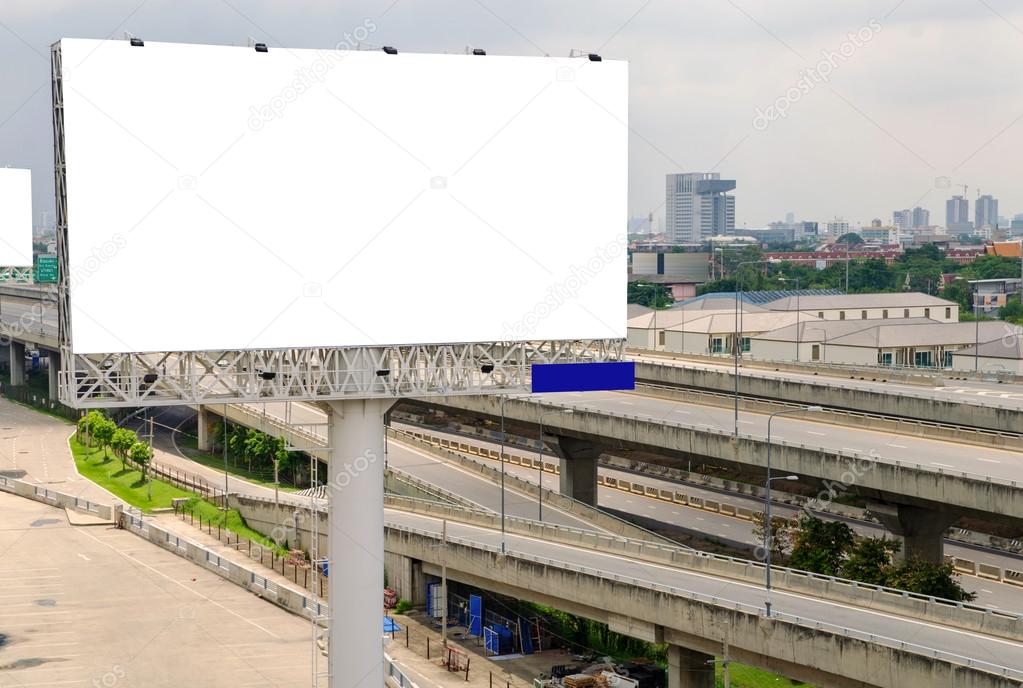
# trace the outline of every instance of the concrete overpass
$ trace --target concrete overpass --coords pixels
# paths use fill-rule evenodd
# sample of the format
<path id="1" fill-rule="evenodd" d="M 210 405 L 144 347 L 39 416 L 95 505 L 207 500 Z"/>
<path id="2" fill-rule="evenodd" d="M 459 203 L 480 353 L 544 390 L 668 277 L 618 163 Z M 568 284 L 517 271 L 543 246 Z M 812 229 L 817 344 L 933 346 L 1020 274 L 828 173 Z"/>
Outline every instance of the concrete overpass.
<path id="1" fill-rule="evenodd" d="M 897 371 L 876 370 L 869 379 L 854 371 L 841 378 L 836 370 L 818 376 L 810 366 L 778 365 L 779 370 L 772 370 L 769 364 L 761 362 L 754 368 L 740 368 L 740 394 L 754 397 L 837 408 L 876 414 L 1018 434 L 1023 426 L 1023 385 L 981 381 L 962 381 L 946 385 L 941 376 L 945 371 L 935 371 L 927 375 L 932 384 L 917 384 L 901 381 Z M 735 389 L 734 369 L 724 358 L 719 363 L 634 355 L 637 380 L 656 384 L 734 393 Z"/>
<path id="2" fill-rule="evenodd" d="M 446 565 L 449 577 L 484 589 L 556 607 L 608 623 L 619 632 L 672 644 L 672 686 L 707 686 L 706 663 L 728 641 L 730 658 L 824 685 L 849 686 L 925 685 L 994 686 L 1023 685 L 1023 648 L 1018 617 L 967 605 L 948 604 L 932 599 L 778 569 L 772 602 L 776 614 L 766 618 L 761 563 L 708 555 L 676 546 L 634 540 L 553 522 L 540 524 L 518 516 L 506 519 L 505 554 L 500 553 L 501 533 L 495 512 L 390 498 L 386 512 L 388 569 L 393 583 L 410 599 L 422 595 L 422 575 L 439 575 L 441 565 Z M 448 545 L 440 542 L 444 519 L 447 523 Z M 300 507 L 302 500 L 288 494 L 286 501 Z"/>
<path id="3" fill-rule="evenodd" d="M 871 510 L 892 534 L 904 538 L 903 554 L 941 561 L 943 532 L 963 515 L 995 523 L 1023 524 L 1023 471 L 1016 452 L 995 448 L 983 448 L 910 436 L 893 437 L 890 433 L 822 424 L 786 415 L 774 424 L 772 464 L 777 474 L 795 474 L 820 486 L 824 500 L 845 492 L 866 496 L 872 503 Z M 560 488 L 563 494 L 588 504 L 596 505 L 598 457 L 602 451 L 643 451 L 688 461 L 761 469 L 766 465 L 766 415 L 745 413 L 739 418 L 743 432 L 736 438 L 730 430 L 734 419 L 729 409 L 632 394 L 590 393 L 545 396 L 528 400 L 511 399 L 504 405 L 508 432 L 536 436 L 540 413 L 545 413 L 545 434 L 555 439 L 560 453 Z M 268 404 L 266 411 L 250 405 L 227 406 L 230 420 L 288 436 L 295 446 L 310 447 L 325 446 L 321 412 L 307 405 L 293 404 L 288 422 L 283 404 Z M 424 405 L 500 420 L 500 399 L 473 397 L 451 397 Z M 200 447 L 208 436 L 207 414 L 224 412 L 215 405 L 200 412 Z M 551 412 L 572 407 L 572 415 Z"/>
<path id="4" fill-rule="evenodd" d="M 991 522 L 1023 525 L 1023 472 L 1017 453 L 999 449 L 986 449 L 814 423 L 803 417 L 778 418 L 774 426 L 772 466 L 777 475 L 794 474 L 819 486 L 829 498 L 846 490 L 874 501 L 873 511 L 891 532 L 905 539 L 905 554 L 940 561 L 942 533 L 960 517 L 967 516 Z M 595 490 L 597 458 L 602 450 L 649 452 L 679 459 L 736 467 L 763 469 L 766 465 L 766 416 L 743 413 L 740 435 L 732 435 L 732 413 L 726 409 L 688 405 L 667 400 L 613 393 L 548 395 L 540 399 L 506 401 L 504 410 L 507 428 L 519 434 L 536 436 L 540 413 L 545 413 L 545 433 L 557 438 L 562 457 L 562 485 L 571 496 L 591 504 Z M 474 397 L 447 398 L 428 405 L 498 421 L 501 415 L 501 400 Z M 571 407 L 572 415 L 552 412 Z"/>
<path id="5" fill-rule="evenodd" d="M 60 366 L 57 325 L 56 291 L 52 285 L 25 285 L 6 283 L 0 285 L 0 356 L 8 362 L 12 385 L 25 385 L 25 353 L 27 347 L 47 352 L 49 359 L 49 398 L 57 399 L 57 380 L 56 373 Z"/>
<path id="6" fill-rule="evenodd" d="M 859 609 L 840 603 L 775 591 L 771 616 L 765 614 L 762 586 L 722 581 L 695 572 L 655 565 L 618 552 L 578 546 L 508 532 L 503 555 L 499 530 L 449 521 L 444 542 L 442 519 L 393 509 L 387 512 L 386 552 L 406 559 L 406 570 L 439 577 L 441 566 L 446 566 L 448 578 L 501 594 L 554 607 L 608 624 L 615 631 L 669 645 L 669 686 L 713 687 L 713 673 L 706 668 L 727 642 L 729 658 L 819 685 L 862 688 L 866 686 L 1023 686 L 1023 644 L 875 610 Z"/>

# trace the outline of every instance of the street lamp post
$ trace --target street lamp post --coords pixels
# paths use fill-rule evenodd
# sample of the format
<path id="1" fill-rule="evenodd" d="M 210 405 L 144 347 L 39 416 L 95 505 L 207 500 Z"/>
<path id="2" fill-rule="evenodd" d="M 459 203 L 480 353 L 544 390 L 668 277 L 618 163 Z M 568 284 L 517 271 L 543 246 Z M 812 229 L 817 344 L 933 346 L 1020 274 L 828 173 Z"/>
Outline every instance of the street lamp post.
<path id="1" fill-rule="evenodd" d="M 543 482 L 544 463 L 543 459 L 544 441 L 543 420 L 545 416 L 555 414 L 561 414 L 568 415 L 574 413 L 574 409 L 556 409 L 540 413 L 539 417 L 540 433 L 539 467 L 538 480 L 539 487 L 538 492 L 538 521 L 542 521 Z"/>
<path id="2" fill-rule="evenodd" d="M 801 337 L 800 330 L 800 318 L 801 314 L 800 307 L 800 279 L 798 276 L 794 278 L 795 283 L 796 313 L 797 317 L 796 322 L 796 346 L 795 351 L 797 364 L 800 360 L 800 341 Z M 787 283 L 789 280 L 783 277 L 780 280 Z"/>
<path id="3" fill-rule="evenodd" d="M 509 396 L 502 396 L 500 405 L 501 425 L 501 435 L 499 457 L 501 469 L 500 491 L 501 523 L 501 551 L 503 555 L 506 551 L 506 541 L 505 536 L 506 522 L 505 499 L 505 446 L 506 442 L 505 419 L 505 405 Z"/>
<path id="4" fill-rule="evenodd" d="M 773 542 L 773 537 L 771 507 L 771 483 L 775 480 L 784 480 L 793 481 L 798 480 L 798 476 L 794 475 L 783 476 L 775 478 L 771 476 L 771 458 L 772 446 L 771 439 L 772 421 L 776 416 L 802 412 L 822 412 L 822 406 L 807 406 L 779 411 L 769 415 L 767 426 L 767 475 L 765 483 L 765 514 L 764 533 L 766 566 L 765 579 L 765 585 L 767 597 L 765 604 L 766 615 L 771 616 L 771 565 Z"/>
<path id="5" fill-rule="evenodd" d="M 733 345 L 734 355 L 734 436 L 738 438 L 739 412 L 739 365 L 741 346 L 741 331 L 740 320 L 741 316 L 739 303 L 741 298 L 741 283 L 740 268 L 745 265 L 762 264 L 769 263 L 770 261 L 759 260 L 755 261 L 741 261 L 735 265 L 735 305 Z"/>

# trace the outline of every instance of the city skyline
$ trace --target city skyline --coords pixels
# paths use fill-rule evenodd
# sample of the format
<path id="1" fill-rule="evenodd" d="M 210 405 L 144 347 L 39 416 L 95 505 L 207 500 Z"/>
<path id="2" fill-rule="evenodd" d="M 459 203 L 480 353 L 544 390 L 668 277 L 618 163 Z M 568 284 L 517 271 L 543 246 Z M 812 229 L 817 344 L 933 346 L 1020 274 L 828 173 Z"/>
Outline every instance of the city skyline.
<path id="1" fill-rule="evenodd" d="M 248 36 L 282 47 L 334 47 L 368 19 L 374 26 L 366 45 L 389 44 L 411 52 L 462 52 L 468 44 L 485 48 L 490 54 L 565 55 L 575 48 L 631 61 L 629 216 L 664 215 L 664 174 L 688 170 L 716 171 L 744 186 L 735 226 L 763 227 L 797 207 L 799 219 L 841 217 L 864 224 L 893 208 L 924 207 L 939 219 L 946 198 L 961 185 L 994 190 L 1009 215 L 1023 208 L 1023 190 L 1012 184 L 1013 162 L 1004 152 L 1023 144 L 1023 95 L 1004 84 L 1019 83 L 1023 57 L 1018 47 L 1023 10 L 1006 4 L 871 2 L 854 7 L 778 2 L 769 11 L 752 5 L 694 2 L 683 9 L 657 3 L 587 5 L 572 2 L 538 7 L 508 3 L 434 3 L 430 8 L 432 32 L 422 31 L 422 8 L 410 0 L 362 1 L 339 8 L 317 1 L 207 5 L 191 0 L 170 7 L 124 0 L 41 3 L 13 0 L 0 14 L 8 38 L 0 46 L 0 59 L 20 66 L 0 77 L 0 164 L 33 169 L 39 182 L 34 192 L 34 219 L 53 209 L 50 107 L 48 48 L 60 36 L 122 37 L 125 30 L 150 40 L 244 44 Z M 964 86 L 948 90 L 949 79 Z"/>

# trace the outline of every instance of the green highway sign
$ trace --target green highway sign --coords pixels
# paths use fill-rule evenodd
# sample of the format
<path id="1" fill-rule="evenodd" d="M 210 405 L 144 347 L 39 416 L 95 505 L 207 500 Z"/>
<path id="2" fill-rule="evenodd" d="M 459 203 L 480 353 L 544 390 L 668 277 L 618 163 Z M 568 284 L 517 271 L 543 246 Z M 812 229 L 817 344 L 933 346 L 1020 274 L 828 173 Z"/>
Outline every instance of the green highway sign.
<path id="1" fill-rule="evenodd" d="M 41 255 L 37 257 L 34 274 L 34 282 L 39 283 L 56 283 L 58 280 L 58 261 L 56 256 L 52 255 Z"/>

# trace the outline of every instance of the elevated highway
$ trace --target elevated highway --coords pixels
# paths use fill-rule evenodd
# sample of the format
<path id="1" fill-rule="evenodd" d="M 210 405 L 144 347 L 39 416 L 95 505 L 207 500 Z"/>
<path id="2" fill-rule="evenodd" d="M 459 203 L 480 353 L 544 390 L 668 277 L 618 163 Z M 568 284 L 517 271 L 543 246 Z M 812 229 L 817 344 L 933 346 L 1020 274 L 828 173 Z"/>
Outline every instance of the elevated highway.
<path id="1" fill-rule="evenodd" d="M 942 536 L 946 529 L 962 516 L 1015 526 L 1023 525 L 1023 471 L 1017 452 L 816 422 L 810 417 L 786 416 L 775 419 L 772 430 L 773 467 L 777 474 L 795 474 L 821 489 L 821 498 L 829 500 L 844 493 L 857 494 L 872 500 L 872 510 L 890 532 L 905 539 L 905 554 L 940 561 L 942 554 Z M 567 495 L 589 504 L 596 504 L 597 459 L 603 450 L 626 456 L 632 450 L 677 458 L 682 466 L 691 461 L 748 469 L 763 469 L 766 464 L 766 414 L 741 413 L 739 437 L 732 435 L 734 417 L 730 409 L 634 394 L 608 392 L 543 396 L 529 399 L 508 399 L 504 409 L 509 432 L 536 437 L 540 414 L 544 413 L 546 434 L 557 440 L 561 455 L 561 489 Z M 266 404 L 266 410 L 252 406 L 228 406 L 230 420 L 288 435 L 294 446 L 325 446 L 324 417 L 317 408 L 301 404 Z M 424 405 L 500 421 L 501 400 L 476 397 L 451 397 Z M 216 406 L 200 411 L 199 435 L 202 443 L 209 427 L 205 413 L 224 413 Z M 570 407 L 572 414 L 555 413 Z"/>
<path id="2" fill-rule="evenodd" d="M 852 371 L 846 376 L 835 370 L 826 370 L 820 375 L 809 365 L 795 366 L 780 364 L 775 371 L 766 362 L 759 362 L 756 367 L 740 367 L 740 394 L 759 398 L 818 405 L 840 409 L 1019 434 L 1023 417 L 1023 384 L 981 380 L 946 380 L 944 375 L 953 375 L 952 371 L 922 371 L 915 383 L 907 382 L 898 372 L 878 369 L 866 374 Z M 735 391 L 734 367 L 725 359 L 715 362 L 656 356 L 631 354 L 636 363 L 637 380 L 655 384 L 731 393 Z"/>
<path id="3" fill-rule="evenodd" d="M 891 532 L 904 538 L 906 554 L 936 561 L 941 558 L 941 537 L 946 528 L 962 516 L 1015 526 L 1023 525 L 1023 470 L 1014 452 L 815 423 L 809 416 L 777 418 L 772 432 L 772 466 L 777 475 L 794 474 L 815 485 L 831 497 L 846 491 L 873 500 L 873 510 Z M 695 405 L 631 394 L 593 393 L 585 394 L 546 395 L 541 398 L 509 399 L 503 407 L 507 427 L 518 434 L 534 436 L 542 412 L 546 434 L 557 436 L 565 462 L 561 468 L 575 477 L 570 483 L 583 486 L 570 494 L 584 501 L 592 500 L 597 457 L 602 450 L 638 451 L 737 468 L 766 468 L 766 415 L 745 413 L 740 416 L 740 434 L 733 434 L 733 415 L 727 409 Z M 497 421 L 501 418 L 501 399 L 448 398 L 429 405 Z M 556 413 L 560 409 L 572 409 L 572 414 Z"/>
<path id="4" fill-rule="evenodd" d="M 627 543 L 619 538 L 555 523 L 533 524 L 520 517 L 509 518 L 502 555 L 497 516 L 484 505 L 475 515 L 451 510 L 438 514 L 390 504 L 386 512 L 388 556 L 403 558 L 408 579 L 400 583 L 411 589 L 415 574 L 438 575 L 445 564 L 449 578 L 522 599 L 547 604 L 599 620 L 626 634 L 671 644 L 673 686 L 706 686 L 707 672 L 690 671 L 721 652 L 722 642 L 729 642 L 729 657 L 822 685 L 849 686 L 921 686 L 925 685 L 992 686 L 1023 685 L 1023 645 L 998 634 L 1015 634 L 1016 617 L 1004 617 L 1009 627 L 982 631 L 990 616 L 983 611 L 970 622 L 958 619 L 966 609 L 918 600 L 907 601 L 899 594 L 878 598 L 874 592 L 852 588 L 808 591 L 793 590 L 797 583 L 779 581 L 785 589 L 772 592 L 772 617 L 766 616 L 764 588 L 758 582 L 763 567 L 754 562 L 738 562 L 730 575 L 683 562 L 679 557 L 702 556 L 658 544 Z M 514 500 L 509 510 L 529 514 L 535 504 Z M 392 443 L 390 461 L 408 450 Z M 309 500 L 289 495 L 286 500 L 299 505 Z M 447 543 L 442 543 L 443 520 L 447 519 Z M 418 463 L 413 452 L 406 463 Z"/>
<path id="5" fill-rule="evenodd" d="M 727 642 L 730 659 L 766 668 L 803 681 L 835 687 L 892 686 L 1011 686 L 1023 684 L 1023 644 L 882 612 L 791 593 L 773 592 L 771 616 L 766 615 L 764 588 L 720 579 L 619 554 L 506 532 L 503 552 L 499 530 L 447 520 L 445 541 L 443 519 L 391 509 L 387 514 L 386 551 L 406 558 L 428 575 L 439 576 L 443 564 L 449 578 L 513 597 L 552 606 L 609 624 L 613 630 L 671 646 L 670 686 L 713 686 L 713 674 L 705 669 Z"/>

